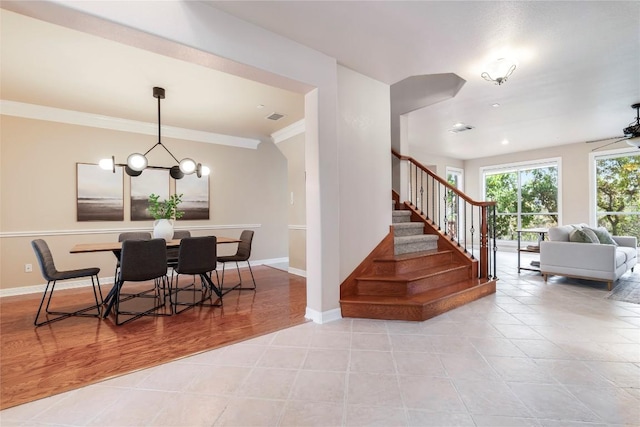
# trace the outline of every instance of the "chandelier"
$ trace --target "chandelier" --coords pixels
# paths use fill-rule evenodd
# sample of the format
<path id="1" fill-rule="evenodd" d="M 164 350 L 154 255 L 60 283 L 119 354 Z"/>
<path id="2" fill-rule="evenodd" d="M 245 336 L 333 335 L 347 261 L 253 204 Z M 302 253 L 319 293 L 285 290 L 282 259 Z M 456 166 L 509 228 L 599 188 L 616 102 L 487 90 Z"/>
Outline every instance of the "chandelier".
<path id="1" fill-rule="evenodd" d="M 115 166 L 124 166 L 126 173 L 130 176 L 139 176 L 146 168 L 159 169 L 168 169 L 172 178 L 176 179 L 181 179 L 186 175 L 195 173 L 199 177 L 210 175 L 210 170 L 208 167 L 196 162 L 190 158 L 185 158 L 178 160 L 161 141 L 161 99 L 165 99 L 165 89 L 158 87 L 153 87 L 153 97 L 157 99 L 158 121 L 158 142 L 143 154 L 139 153 L 133 153 L 128 156 L 126 164 L 116 164 L 115 160 L 115 156 L 100 160 L 99 165 L 102 169 L 115 171 Z M 177 165 L 171 167 L 149 166 L 146 155 L 158 146 L 162 147 L 175 161 Z"/>
<path id="2" fill-rule="evenodd" d="M 492 81 L 497 85 L 501 85 L 506 82 L 508 78 L 513 72 L 516 68 L 516 63 L 508 58 L 500 58 L 492 63 L 487 65 L 488 70 L 482 73 L 481 77 L 488 81 Z"/>

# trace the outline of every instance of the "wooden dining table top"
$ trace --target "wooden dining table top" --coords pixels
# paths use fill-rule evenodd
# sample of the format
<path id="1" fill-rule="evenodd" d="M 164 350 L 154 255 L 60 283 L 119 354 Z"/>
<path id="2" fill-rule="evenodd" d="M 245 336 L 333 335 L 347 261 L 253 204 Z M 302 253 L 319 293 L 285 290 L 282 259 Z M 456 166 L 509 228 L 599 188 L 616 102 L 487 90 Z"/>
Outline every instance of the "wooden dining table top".
<path id="1" fill-rule="evenodd" d="M 122 242 L 103 242 L 99 243 L 88 243 L 76 244 L 71 248 L 70 253 L 86 253 L 95 252 L 118 251 L 122 249 Z M 217 236 L 217 244 L 238 243 L 242 241 L 238 239 L 220 236 Z M 175 239 L 167 241 L 167 248 L 179 247 L 181 239 Z"/>

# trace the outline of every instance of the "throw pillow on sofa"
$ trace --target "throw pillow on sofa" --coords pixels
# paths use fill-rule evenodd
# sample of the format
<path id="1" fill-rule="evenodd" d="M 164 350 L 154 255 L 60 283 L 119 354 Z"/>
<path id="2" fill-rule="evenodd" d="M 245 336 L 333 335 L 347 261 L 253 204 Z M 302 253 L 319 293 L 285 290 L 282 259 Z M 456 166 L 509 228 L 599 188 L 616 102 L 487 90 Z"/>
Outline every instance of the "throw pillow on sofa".
<path id="1" fill-rule="evenodd" d="M 591 230 L 587 228 L 577 228 L 570 232 L 569 239 L 570 242 L 587 243 L 596 243 L 596 244 L 600 243 L 596 234 Z"/>
<path id="2" fill-rule="evenodd" d="M 594 233 L 598 239 L 599 243 L 603 244 L 607 244 L 618 245 L 616 241 L 613 239 L 611 235 L 605 227 L 599 227 L 595 229 L 591 228 L 589 229 L 594 232 Z"/>

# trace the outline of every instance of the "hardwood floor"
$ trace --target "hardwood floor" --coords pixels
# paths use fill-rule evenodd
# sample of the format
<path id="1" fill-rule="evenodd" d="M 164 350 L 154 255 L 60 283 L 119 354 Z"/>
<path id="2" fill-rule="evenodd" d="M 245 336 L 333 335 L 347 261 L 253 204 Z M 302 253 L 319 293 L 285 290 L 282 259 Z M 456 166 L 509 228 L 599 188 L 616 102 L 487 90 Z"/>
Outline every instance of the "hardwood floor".
<path id="1" fill-rule="evenodd" d="M 224 296 L 224 307 L 195 307 L 177 315 L 165 317 L 144 317 L 117 327 L 112 318 L 106 319 L 72 317 L 37 328 L 33 327 L 33 320 L 42 294 L 0 298 L 0 370 L 1 376 L 0 409 L 11 407 L 134 371 L 154 366 L 189 355 L 259 336 L 305 322 L 306 292 L 306 279 L 273 268 L 259 265 L 253 269 L 258 286 L 256 291 L 233 291 Z M 57 291 L 54 298 L 63 297 L 68 307 L 90 305 L 91 287 L 77 290 Z M 243 281 L 250 280 L 248 269 L 243 269 Z M 230 273 L 225 282 L 233 282 L 234 275 Z M 112 286 L 103 286 L 103 296 Z"/>

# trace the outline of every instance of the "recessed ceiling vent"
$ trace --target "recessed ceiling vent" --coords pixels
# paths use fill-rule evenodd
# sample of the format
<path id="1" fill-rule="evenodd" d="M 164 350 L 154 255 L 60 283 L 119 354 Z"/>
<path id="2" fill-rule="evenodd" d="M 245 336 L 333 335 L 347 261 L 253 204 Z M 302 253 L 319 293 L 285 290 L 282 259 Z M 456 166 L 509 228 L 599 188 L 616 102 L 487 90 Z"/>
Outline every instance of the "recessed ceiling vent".
<path id="1" fill-rule="evenodd" d="M 454 133 L 458 133 L 463 132 L 474 129 L 474 127 L 473 126 L 462 123 L 456 123 L 452 128 L 448 130 L 449 132 Z"/>
<path id="2" fill-rule="evenodd" d="M 278 113 L 274 112 L 267 116 L 266 119 L 276 121 L 284 117 L 285 115 Z"/>

